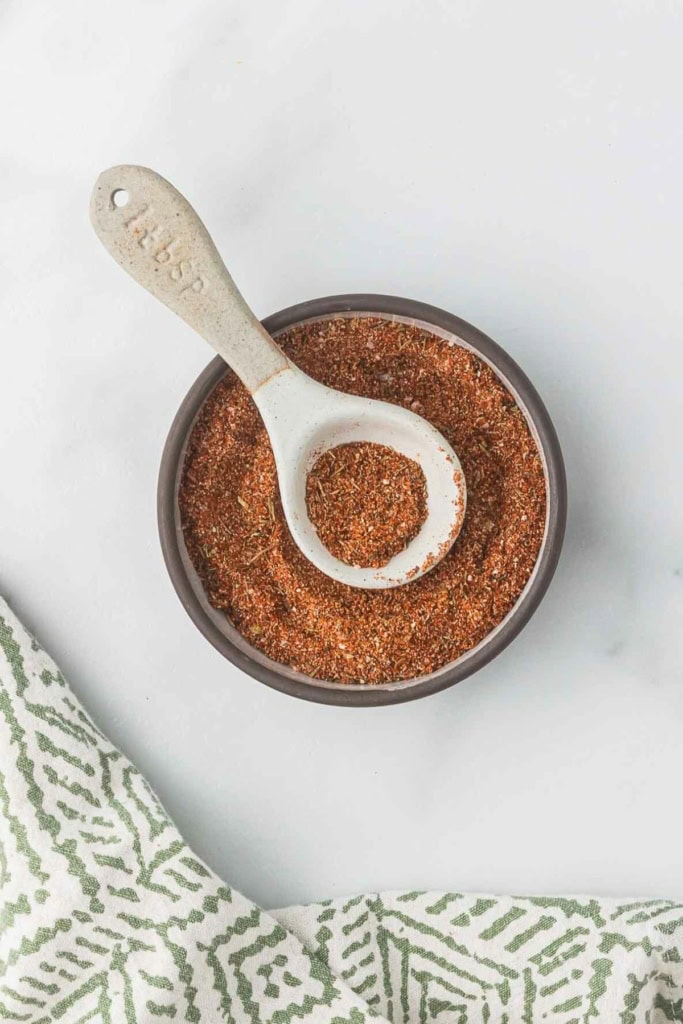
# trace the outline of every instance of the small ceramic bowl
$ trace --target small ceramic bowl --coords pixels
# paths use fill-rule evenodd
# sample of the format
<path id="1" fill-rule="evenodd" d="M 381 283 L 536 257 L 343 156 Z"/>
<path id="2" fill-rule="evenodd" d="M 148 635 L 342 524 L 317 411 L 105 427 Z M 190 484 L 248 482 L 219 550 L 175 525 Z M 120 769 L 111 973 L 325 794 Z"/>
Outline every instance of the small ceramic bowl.
<path id="1" fill-rule="evenodd" d="M 495 342 L 460 318 L 432 306 L 407 299 L 371 294 L 353 294 L 316 299 L 284 309 L 262 321 L 272 336 L 305 321 L 342 315 L 369 314 L 410 323 L 469 349 L 489 364 L 516 400 L 526 418 L 542 457 L 547 487 L 547 518 L 544 540 L 533 572 L 517 602 L 502 622 L 474 648 L 431 674 L 383 685 L 353 685 L 318 680 L 273 661 L 245 640 L 223 612 L 210 606 L 200 580 L 186 551 L 180 519 L 178 495 L 186 448 L 191 431 L 205 400 L 226 372 L 226 365 L 218 356 L 207 367 L 189 390 L 171 427 L 162 458 L 158 488 L 158 521 L 163 554 L 173 585 L 186 610 L 205 638 L 245 674 L 293 696 L 322 703 L 350 706 L 372 706 L 399 703 L 436 693 L 469 676 L 499 654 L 527 624 L 547 589 L 559 559 L 565 527 L 567 499 L 564 466 L 557 435 L 541 399 L 521 369 Z"/>

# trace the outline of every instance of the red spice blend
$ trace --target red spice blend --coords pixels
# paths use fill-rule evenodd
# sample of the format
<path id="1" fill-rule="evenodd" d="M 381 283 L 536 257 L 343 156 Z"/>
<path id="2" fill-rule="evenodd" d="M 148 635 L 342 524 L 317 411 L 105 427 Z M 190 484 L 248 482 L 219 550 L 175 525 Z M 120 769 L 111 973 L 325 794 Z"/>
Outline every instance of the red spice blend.
<path id="1" fill-rule="evenodd" d="M 409 324 L 372 317 L 335 317 L 291 328 L 277 339 L 292 360 L 306 372 L 332 388 L 400 404 L 424 416 L 447 438 L 460 458 L 467 484 L 468 504 L 463 527 L 449 554 L 421 579 L 391 590 L 372 591 L 353 588 L 327 578 L 303 556 L 289 535 L 280 503 L 274 461 L 265 429 L 251 397 L 230 370 L 215 388 L 200 413 L 189 442 L 180 491 L 180 509 L 186 545 L 212 604 L 225 612 L 248 641 L 274 660 L 315 678 L 361 684 L 377 684 L 419 676 L 438 669 L 477 645 L 511 610 L 532 573 L 542 543 L 546 519 L 546 487 L 541 459 L 522 412 L 490 367 L 471 352 Z"/>
<path id="2" fill-rule="evenodd" d="M 350 565 L 379 568 L 404 549 L 419 531 L 427 516 L 427 497 L 425 476 L 417 463 L 387 446 L 369 442 L 353 442 L 328 450 L 317 459 L 307 478 L 306 499 L 309 516 L 322 542 L 335 557 Z"/>

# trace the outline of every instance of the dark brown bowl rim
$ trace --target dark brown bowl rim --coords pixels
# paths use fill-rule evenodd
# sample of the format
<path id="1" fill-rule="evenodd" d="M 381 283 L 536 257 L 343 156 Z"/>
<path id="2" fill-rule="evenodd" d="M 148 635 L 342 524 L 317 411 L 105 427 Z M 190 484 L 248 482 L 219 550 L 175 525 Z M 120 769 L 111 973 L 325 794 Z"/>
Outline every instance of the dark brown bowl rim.
<path id="1" fill-rule="evenodd" d="M 157 498 L 158 525 L 163 555 L 174 589 L 188 614 L 205 638 L 222 654 L 247 675 L 284 693 L 314 702 L 344 706 L 379 706 L 414 700 L 444 690 L 477 671 L 502 652 L 530 620 L 548 588 L 558 562 L 564 536 L 567 508 L 567 491 L 565 469 L 558 437 L 542 400 L 524 372 L 502 348 L 480 330 L 455 315 L 428 304 L 404 298 L 373 294 L 347 294 L 320 298 L 293 305 L 262 320 L 264 327 L 272 334 L 311 318 L 353 312 L 393 315 L 422 321 L 459 337 L 492 364 L 517 394 L 532 424 L 545 461 L 548 491 L 548 517 L 545 541 L 531 581 L 501 627 L 461 659 L 428 676 L 392 684 L 369 686 L 321 683 L 291 676 L 291 670 L 270 661 L 267 665 L 249 656 L 219 630 L 196 594 L 189 577 L 189 560 L 184 548 L 177 506 L 177 492 L 186 440 L 200 408 L 226 369 L 218 356 L 203 371 L 187 393 L 170 428 L 161 461 Z"/>

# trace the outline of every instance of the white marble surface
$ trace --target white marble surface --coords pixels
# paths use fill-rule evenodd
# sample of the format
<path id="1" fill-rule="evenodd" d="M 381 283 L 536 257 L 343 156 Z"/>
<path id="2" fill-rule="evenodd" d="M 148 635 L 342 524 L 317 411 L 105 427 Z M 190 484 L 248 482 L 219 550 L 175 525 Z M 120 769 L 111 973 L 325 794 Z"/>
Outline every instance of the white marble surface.
<path id="1" fill-rule="evenodd" d="M 683 306 L 681 294 L 683 7 L 663 0 L 578 0 L 574 3 L 383 0 L 97 3 L 5 0 L 0 10 L 0 328 L 0 588 L 55 655 L 96 718 L 143 769 L 198 852 L 233 883 L 268 906 L 381 886 L 682 896 L 683 583 L 681 430 Z M 489 332 L 522 364 L 547 401 L 564 446 L 572 498 L 566 548 L 552 590 L 526 631 L 495 663 L 449 692 L 415 704 L 380 710 L 345 710 L 298 703 L 241 676 L 206 643 L 181 610 L 162 565 L 155 525 L 156 472 L 166 432 L 179 402 L 209 354 L 184 325 L 132 284 L 98 245 L 86 218 L 90 188 L 100 169 L 117 162 L 148 163 L 175 181 L 200 208 L 247 297 L 261 315 L 308 297 L 346 291 L 378 291 L 412 296 L 452 310 Z"/>

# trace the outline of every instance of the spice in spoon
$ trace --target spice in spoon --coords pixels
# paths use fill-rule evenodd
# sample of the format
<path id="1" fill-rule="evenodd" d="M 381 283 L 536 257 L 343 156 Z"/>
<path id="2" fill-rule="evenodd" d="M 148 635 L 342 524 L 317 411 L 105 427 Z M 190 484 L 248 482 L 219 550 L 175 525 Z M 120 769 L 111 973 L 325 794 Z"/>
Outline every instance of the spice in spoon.
<path id="1" fill-rule="evenodd" d="M 387 446 L 369 442 L 354 442 L 329 449 L 318 458 L 307 477 L 306 499 L 309 516 L 323 544 L 336 557 L 345 563 L 361 567 L 381 568 L 406 547 L 419 531 L 427 516 L 426 484 L 423 472 L 417 463 Z"/>

